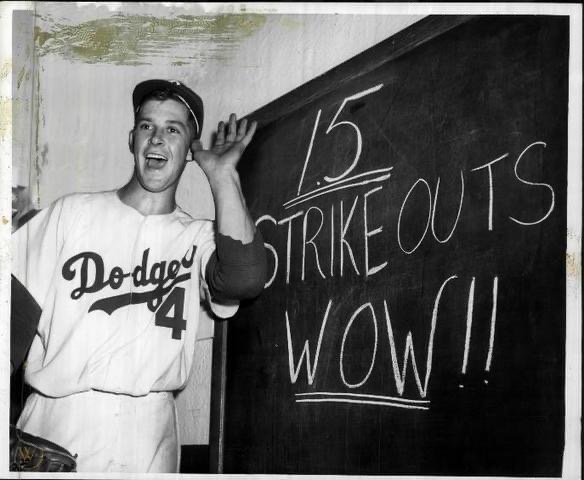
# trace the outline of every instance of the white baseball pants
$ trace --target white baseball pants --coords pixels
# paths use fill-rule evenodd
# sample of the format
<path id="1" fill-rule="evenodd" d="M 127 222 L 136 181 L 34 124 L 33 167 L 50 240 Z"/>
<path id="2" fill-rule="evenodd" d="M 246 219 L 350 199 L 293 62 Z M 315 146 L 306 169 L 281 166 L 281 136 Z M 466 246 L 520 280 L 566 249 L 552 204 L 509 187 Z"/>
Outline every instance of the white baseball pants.
<path id="1" fill-rule="evenodd" d="M 172 392 L 156 392 L 140 397 L 95 391 L 90 391 L 59 398 L 46 397 L 34 392 L 28 399 L 17 426 L 24 431 L 45 438 L 62 446 L 74 454 L 78 454 L 78 472 L 126 472 L 131 473 L 148 472 L 173 473 L 178 472 L 180 463 L 180 447 L 175 402 Z"/>

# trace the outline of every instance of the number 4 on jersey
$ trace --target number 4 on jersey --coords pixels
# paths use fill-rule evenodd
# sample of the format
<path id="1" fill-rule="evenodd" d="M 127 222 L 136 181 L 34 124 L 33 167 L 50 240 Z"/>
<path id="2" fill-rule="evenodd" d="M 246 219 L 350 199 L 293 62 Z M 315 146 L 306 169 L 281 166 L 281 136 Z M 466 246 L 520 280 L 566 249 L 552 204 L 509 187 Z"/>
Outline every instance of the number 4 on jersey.
<path id="1" fill-rule="evenodd" d="M 185 290 L 181 287 L 175 287 L 168 296 L 164 302 L 157 311 L 155 317 L 155 325 L 157 326 L 171 328 L 172 330 L 172 338 L 175 339 L 180 340 L 182 336 L 182 331 L 186 329 L 186 321 L 183 317 L 184 313 L 184 308 Z M 172 316 L 168 315 L 172 308 Z"/>

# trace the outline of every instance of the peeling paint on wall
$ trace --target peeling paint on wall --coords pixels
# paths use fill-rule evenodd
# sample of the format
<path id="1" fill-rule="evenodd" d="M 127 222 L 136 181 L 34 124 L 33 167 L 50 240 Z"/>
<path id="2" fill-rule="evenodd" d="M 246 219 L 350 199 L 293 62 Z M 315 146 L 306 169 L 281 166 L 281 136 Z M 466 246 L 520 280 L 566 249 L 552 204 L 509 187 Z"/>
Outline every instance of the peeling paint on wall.
<path id="1" fill-rule="evenodd" d="M 11 130 L 12 124 L 12 99 L 9 97 L 0 97 L 0 141 L 5 141 L 6 137 Z"/>
<path id="2" fill-rule="evenodd" d="M 252 35 L 262 27 L 266 20 L 265 16 L 255 14 L 208 16 L 179 15 L 173 18 L 164 18 L 145 15 L 132 15 L 116 14 L 110 17 L 92 20 L 72 25 L 57 22 L 48 17 L 41 17 L 42 22 L 49 28 L 45 30 L 39 26 L 35 26 L 35 43 L 38 48 L 37 52 L 40 56 L 52 54 L 59 55 L 68 60 L 93 64 L 98 63 L 105 63 L 117 65 L 150 65 L 153 58 L 165 57 L 171 54 L 177 64 L 182 64 L 228 58 L 242 40 Z M 201 44 L 205 45 L 204 49 L 199 48 Z"/>
<path id="3" fill-rule="evenodd" d="M 25 67 L 24 67 L 18 72 L 17 79 L 17 88 L 18 90 L 21 86 L 23 80 L 27 81 L 30 80 L 30 76 L 31 74 L 29 69 Z"/>
<path id="4" fill-rule="evenodd" d="M 300 28 L 302 28 L 303 24 L 302 22 L 296 19 L 292 19 L 286 16 L 282 16 L 281 19 L 280 24 L 285 27 L 293 29 Z"/>
<path id="5" fill-rule="evenodd" d="M 8 60 L 4 62 L 4 63 L 0 68 L 0 80 L 2 80 L 8 76 L 11 71 L 12 64 L 10 60 Z"/>
<path id="6" fill-rule="evenodd" d="M 34 131 L 34 161 L 30 169 L 34 171 L 32 178 L 34 179 L 35 193 L 34 204 L 36 208 L 40 208 L 41 202 L 40 194 L 41 188 L 41 167 L 38 154 L 39 150 L 39 135 L 40 131 L 38 123 L 38 117 L 41 110 L 42 103 L 42 99 L 40 95 L 40 76 L 37 75 L 34 81 L 34 87 L 33 85 L 34 92 L 33 96 L 35 100 L 35 104 L 33 107 L 33 116 L 36 120 Z M 43 128 L 45 125 L 44 118 L 44 114 L 42 114 L 43 124 Z"/>
<path id="7" fill-rule="evenodd" d="M 49 147 L 47 143 L 43 143 L 42 150 L 41 148 L 40 154 L 41 162 L 41 166 L 45 166 L 48 165 L 49 160 L 48 159 L 48 155 Z"/>

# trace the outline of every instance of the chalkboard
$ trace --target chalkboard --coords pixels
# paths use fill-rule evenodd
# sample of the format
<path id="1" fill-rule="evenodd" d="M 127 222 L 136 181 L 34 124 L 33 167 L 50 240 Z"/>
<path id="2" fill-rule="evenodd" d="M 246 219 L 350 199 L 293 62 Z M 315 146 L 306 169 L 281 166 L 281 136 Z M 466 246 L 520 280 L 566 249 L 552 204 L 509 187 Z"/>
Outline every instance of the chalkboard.
<path id="1" fill-rule="evenodd" d="M 269 281 L 261 298 L 243 305 L 236 318 L 223 325 L 218 337 L 215 388 L 223 392 L 214 401 L 213 433 L 216 468 L 223 473 L 492 475 L 561 476 L 564 441 L 567 135 L 569 26 L 567 17 L 533 16 L 428 17 L 250 116 L 260 121 L 260 129 L 242 161 L 241 175 L 247 203 L 265 240 L 269 261 Z"/>

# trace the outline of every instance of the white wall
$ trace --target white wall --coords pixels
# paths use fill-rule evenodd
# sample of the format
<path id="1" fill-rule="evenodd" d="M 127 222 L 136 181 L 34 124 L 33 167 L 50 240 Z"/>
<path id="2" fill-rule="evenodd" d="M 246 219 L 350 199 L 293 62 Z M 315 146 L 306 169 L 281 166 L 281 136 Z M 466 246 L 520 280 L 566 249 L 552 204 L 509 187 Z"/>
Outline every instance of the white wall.
<path id="1" fill-rule="evenodd" d="M 233 111 L 240 115 L 249 113 L 419 20 L 421 16 L 380 14 L 371 15 L 333 14 L 333 3 L 329 14 L 303 14 L 300 3 L 297 14 L 264 13 L 277 10 L 277 5 L 231 4 L 231 10 L 244 8 L 247 13 L 222 16 L 206 16 L 200 4 L 126 4 L 113 10 L 105 6 L 36 2 L 36 61 L 29 66 L 36 81 L 33 87 L 38 114 L 31 157 L 31 190 L 36 206 L 43 207 L 64 194 L 76 191 L 96 191 L 120 187 L 131 177 L 132 159 L 127 146 L 127 134 L 132 125 L 131 93 L 135 83 L 148 78 L 180 79 L 197 91 L 205 101 L 206 116 L 203 137 L 206 145 L 218 121 Z M 213 326 L 208 319 L 203 324 L 192 377 L 188 387 L 179 397 L 183 444 L 208 444 L 210 366 Z M 213 215 L 213 207 L 209 188 L 199 168 L 192 163 L 186 170 L 178 194 L 179 203 L 187 212 Z"/>

